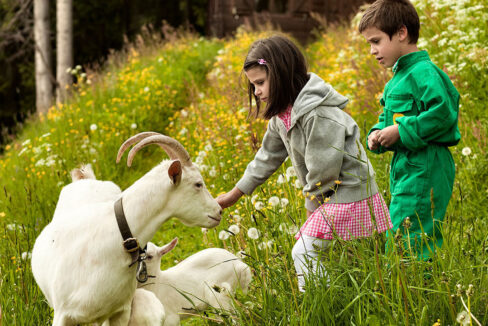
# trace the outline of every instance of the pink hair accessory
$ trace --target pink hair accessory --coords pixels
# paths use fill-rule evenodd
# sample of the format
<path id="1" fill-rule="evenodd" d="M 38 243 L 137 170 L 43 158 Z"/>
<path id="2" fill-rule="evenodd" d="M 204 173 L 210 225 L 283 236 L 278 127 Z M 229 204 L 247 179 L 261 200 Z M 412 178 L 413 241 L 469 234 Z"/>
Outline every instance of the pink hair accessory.
<path id="1" fill-rule="evenodd" d="M 263 65 L 265 65 L 267 63 L 266 60 L 261 58 L 262 59 L 259 59 L 257 60 L 258 64 Z"/>

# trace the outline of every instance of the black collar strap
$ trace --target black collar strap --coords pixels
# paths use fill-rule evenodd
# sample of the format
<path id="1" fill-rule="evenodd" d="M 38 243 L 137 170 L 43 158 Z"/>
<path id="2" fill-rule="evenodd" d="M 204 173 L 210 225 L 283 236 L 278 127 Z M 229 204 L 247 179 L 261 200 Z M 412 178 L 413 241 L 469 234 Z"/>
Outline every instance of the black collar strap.
<path id="1" fill-rule="evenodd" d="M 121 234 L 123 239 L 123 245 L 126 251 L 131 255 L 132 261 L 129 267 L 131 267 L 134 263 L 138 262 L 137 275 L 137 279 L 141 282 L 145 282 L 147 279 L 147 274 L 145 268 L 146 248 L 142 249 L 140 247 L 138 240 L 134 238 L 131 232 L 124 213 L 122 202 L 122 196 L 114 203 L 114 209 L 117 223 Z"/>

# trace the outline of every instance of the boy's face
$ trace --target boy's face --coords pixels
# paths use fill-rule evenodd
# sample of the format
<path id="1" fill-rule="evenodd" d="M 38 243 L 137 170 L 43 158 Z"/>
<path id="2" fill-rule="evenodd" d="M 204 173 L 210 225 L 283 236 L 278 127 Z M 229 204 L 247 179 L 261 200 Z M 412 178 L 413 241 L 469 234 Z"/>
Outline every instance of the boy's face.
<path id="1" fill-rule="evenodd" d="M 404 36 L 402 34 L 404 31 L 401 30 L 393 35 L 391 39 L 386 33 L 382 31 L 375 27 L 369 27 L 362 32 L 362 34 L 366 39 L 371 47 L 370 53 L 375 56 L 379 63 L 387 68 L 392 67 L 396 62 L 403 54 L 403 50 L 402 49 Z"/>
<path id="2" fill-rule="evenodd" d="M 269 82 L 267 73 L 265 69 L 261 67 L 255 67 L 245 71 L 245 73 L 250 82 L 254 87 L 254 95 L 259 98 L 259 100 L 263 102 L 267 102 L 269 97 Z"/>

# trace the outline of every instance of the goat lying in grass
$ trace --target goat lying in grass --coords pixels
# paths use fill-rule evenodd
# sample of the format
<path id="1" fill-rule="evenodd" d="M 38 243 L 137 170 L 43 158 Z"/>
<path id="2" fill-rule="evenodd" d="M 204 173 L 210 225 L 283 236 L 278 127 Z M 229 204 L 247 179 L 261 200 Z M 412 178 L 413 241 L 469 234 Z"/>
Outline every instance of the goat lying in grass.
<path id="1" fill-rule="evenodd" d="M 165 160 L 148 172 L 123 192 L 113 182 L 96 180 L 92 171 L 89 167 L 72 172 L 73 182 L 62 189 L 52 221 L 46 226 L 36 240 L 32 254 L 32 268 L 35 279 L 54 311 L 53 325 L 72 325 L 107 321 L 105 325 L 127 325 L 130 317 L 132 299 L 137 286 L 136 279 L 138 264 L 133 264 L 133 260 L 122 244 L 123 239 L 114 211 L 114 203 L 123 198 L 123 210 L 128 226 L 142 249 L 166 220 L 174 216 L 186 225 L 212 228 L 219 224 L 221 217 L 221 208 L 206 188 L 197 167 L 193 165 L 187 152 L 180 143 L 169 137 L 153 132 L 145 132 L 131 137 L 119 148 L 117 163 L 126 149 L 137 142 L 128 155 L 128 167 L 139 149 L 150 144 L 159 144 L 168 154 L 171 160 Z"/>
<path id="2" fill-rule="evenodd" d="M 144 284 L 139 284 L 140 287 L 154 293 L 164 306 L 165 316 L 164 326 L 180 325 L 180 320 L 190 317 L 188 313 L 206 310 L 208 306 L 233 312 L 232 296 L 237 288 L 241 288 L 245 294 L 252 278 L 249 266 L 227 250 L 219 248 L 211 248 L 200 251 L 187 258 L 175 266 L 163 271 L 160 271 L 161 257 L 174 248 L 177 243 L 177 237 L 172 242 L 162 247 L 158 247 L 149 241 L 147 248 L 147 264 L 148 274 L 154 277 Z M 137 324 L 136 320 L 132 319 L 131 323 Z"/>

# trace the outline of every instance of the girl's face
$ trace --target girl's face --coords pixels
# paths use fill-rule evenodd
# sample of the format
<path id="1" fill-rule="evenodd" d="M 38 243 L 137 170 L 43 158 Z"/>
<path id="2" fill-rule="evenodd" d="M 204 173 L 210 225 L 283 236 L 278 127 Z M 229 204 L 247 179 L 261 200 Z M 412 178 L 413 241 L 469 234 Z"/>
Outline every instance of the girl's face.
<path id="1" fill-rule="evenodd" d="M 402 47 L 402 41 L 405 39 L 406 35 L 404 35 L 406 31 L 401 29 L 395 34 L 390 39 L 389 35 L 375 27 L 369 27 L 362 32 L 362 34 L 366 39 L 370 45 L 371 48 L 370 53 L 375 56 L 375 57 L 380 64 L 387 68 L 392 67 L 396 62 L 403 54 Z"/>
<path id="2" fill-rule="evenodd" d="M 254 67 L 244 72 L 245 73 L 250 82 L 254 87 L 254 95 L 259 98 L 259 100 L 263 102 L 267 102 L 269 97 L 269 83 L 268 76 L 265 69 L 262 67 Z"/>

